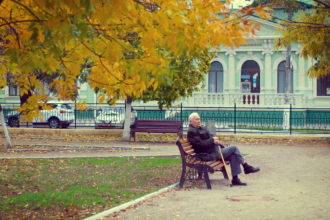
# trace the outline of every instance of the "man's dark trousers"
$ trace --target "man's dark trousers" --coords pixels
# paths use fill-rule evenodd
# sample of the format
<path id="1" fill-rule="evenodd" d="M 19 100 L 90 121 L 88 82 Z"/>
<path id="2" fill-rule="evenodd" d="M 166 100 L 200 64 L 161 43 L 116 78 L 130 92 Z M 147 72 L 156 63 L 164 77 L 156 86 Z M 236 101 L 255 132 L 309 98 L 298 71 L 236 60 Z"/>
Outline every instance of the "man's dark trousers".
<path id="1" fill-rule="evenodd" d="M 244 159 L 239 150 L 236 146 L 232 146 L 225 148 L 221 148 L 221 151 L 225 160 L 230 162 L 230 164 L 232 176 L 235 176 L 241 173 L 242 172 L 240 164 L 241 165 L 244 161 Z M 217 160 L 221 160 L 221 156 L 219 155 L 217 155 L 215 159 Z M 214 145 L 215 148 L 218 148 L 218 145 Z"/>

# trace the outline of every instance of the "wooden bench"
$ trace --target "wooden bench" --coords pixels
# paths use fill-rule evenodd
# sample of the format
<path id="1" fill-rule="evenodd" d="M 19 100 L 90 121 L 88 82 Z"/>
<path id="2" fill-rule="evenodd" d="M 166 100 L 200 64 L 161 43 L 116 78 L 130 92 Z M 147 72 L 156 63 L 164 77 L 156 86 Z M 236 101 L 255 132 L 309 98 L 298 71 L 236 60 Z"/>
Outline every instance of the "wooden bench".
<path id="1" fill-rule="evenodd" d="M 133 136 L 135 142 L 135 134 L 136 132 L 155 133 L 174 133 L 178 134 L 179 138 L 179 140 L 184 138 L 183 137 L 183 120 L 136 120 L 133 125 L 130 126 L 131 130 L 130 131 L 130 141 Z"/>
<path id="2" fill-rule="evenodd" d="M 182 163 L 182 172 L 180 180 L 179 187 L 182 188 L 184 183 L 186 179 L 189 180 L 195 180 L 199 179 L 200 180 L 204 178 L 208 189 L 211 189 L 211 186 L 208 173 L 214 173 L 215 171 L 219 171 L 224 172 L 224 163 L 221 161 L 215 161 L 211 155 L 205 153 L 197 154 L 195 153 L 192 144 L 187 140 L 183 140 L 181 141 L 177 141 L 176 144 L 178 147 L 181 155 Z M 229 165 L 229 161 L 226 161 L 226 164 Z M 231 181 L 230 184 L 232 187 Z"/>

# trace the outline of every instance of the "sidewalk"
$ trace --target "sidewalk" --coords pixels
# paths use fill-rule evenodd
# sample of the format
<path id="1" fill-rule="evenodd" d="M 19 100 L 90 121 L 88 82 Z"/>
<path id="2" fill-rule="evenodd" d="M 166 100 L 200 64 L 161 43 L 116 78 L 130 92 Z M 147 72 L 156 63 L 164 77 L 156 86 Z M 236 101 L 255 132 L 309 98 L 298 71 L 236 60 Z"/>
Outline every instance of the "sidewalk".
<path id="1" fill-rule="evenodd" d="M 277 140 L 290 139 L 287 145 L 275 144 L 258 144 L 231 143 L 238 147 L 243 154 L 253 155 L 246 160 L 249 164 L 261 167 L 261 172 L 247 175 L 242 174 L 238 177 L 249 185 L 229 187 L 229 182 L 218 174 L 210 174 L 212 190 L 207 190 L 204 181 L 196 182 L 186 182 L 183 190 L 173 190 L 148 200 L 141 205 L 127 209 L 127 211 L 118 213 L 117 217 L 107 217 L 102 219 L 125 219 L 129 220 L 136 219 L 187 219 L 191 220 L 208 219 L 242 219 L 246 220 L 259 219 L 330 219 L 330 213 L 328 209 L 330 198 L 327 193 L 330 182 L 330 171 L 324 168 L 330 167 L 330 146 L 327 136 L 287 136 Z M 99 157 L 180 155 L 175 143 L 158 143 L 134 142 L 130 143 L 117 141 L 106 143 L 101 143 L 77 141 L 68 142 L 64 141 L 35 139 L 31 140 L 12 140 L 13 144 L 24 144 L 31 142 L 35 143 L 61 146 L 65 144 L 72 147 L 81 146 L 117 147 L 141 147 L 150 148 L 150 150 L 138 150 L 118 152 L 78 151 L 74 152 L 62 151 L 11 153 L 1 153 L 1 158 L 27 157 L 40 158 L 73 157 Z M 294 143 L 301 143 L 311 139 L 316 139 L 320 141 L 318 145 L 303 145 Z M 249 197 L 249 201 L 234 202 L 227 198 L 233 196 L 240 199 Z M 265 137 L 265 135 L 254 135 L 253 138 Z M 268 201 L 262 199 L 265 198 L 273 198 Z M 5 143 L 5 139 L 1 139 L 1 143 Z"/>

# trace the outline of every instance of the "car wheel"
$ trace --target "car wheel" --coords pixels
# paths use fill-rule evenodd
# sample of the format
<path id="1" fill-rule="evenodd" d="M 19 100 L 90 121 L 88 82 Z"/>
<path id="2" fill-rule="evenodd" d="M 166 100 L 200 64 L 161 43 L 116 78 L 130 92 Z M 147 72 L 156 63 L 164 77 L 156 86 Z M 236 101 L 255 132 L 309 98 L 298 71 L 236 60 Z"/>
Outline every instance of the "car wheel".
<path id="1" fill-rule="evenodd" d="M 11 118 L 8 123 L 10 127 L 19 127 L 19 122 L 17 118 Z"/>
<path id="2" fill-rule="evenodd" d="M 59 127 L 59 120 L 56 118 L 51 118 L 49 121 L 49 127 L 54 129 Z"/>

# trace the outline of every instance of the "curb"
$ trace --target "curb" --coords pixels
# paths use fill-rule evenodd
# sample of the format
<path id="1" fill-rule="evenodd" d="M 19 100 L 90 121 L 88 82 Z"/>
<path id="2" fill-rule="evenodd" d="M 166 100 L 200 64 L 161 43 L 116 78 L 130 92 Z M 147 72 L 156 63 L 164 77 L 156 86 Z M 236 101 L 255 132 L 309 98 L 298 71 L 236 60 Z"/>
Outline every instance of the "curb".
<path id="1" fill-rule="evenodd" d="M 85 220 L 95 220 L 100 219 L 116 212 L 120 212 L 121 210 L 133 205 L 134 205 L 142 201 L 146 200 L 159 194 L 168 190 L 175 188 L 180 183 L 176 183 L 174 184 L 169 186 L 152 193 L 146 195 L 134 200 L 123 204 L 97 214 L 84 219 Z"/>
<path id="2" fill-rule="evenodd" d="M 168 157 L 180 157 L 179 153 L 178 155 L 174 154 L 172 155 L 120 155 L 114 156 L 116 155 L 103 156 L 105 155 L 100 156 L 94 155 L 96 156 L 66 156 L 50 157 L 46 155 L 44 156 L 46 157 L 34 157 L 28 156 L 18 157 L 12 156 L 6 157 L 0 156 L 0 159 L 23 159 L 51 159 L 70 158 L 127 158 L 129 159 L 131 157 Z"/>
<path id="3" fill-rule="evenodd" d="M 18 137 L 14 136 L 9 138 L 13 139 L 17 138 L 32 139 L 47 140 L 51 139 L 54 140 L 64 140 L 67 138 L 53 138 L 37 137 Z M 93 139 L 75 138 L 75 140 L 79 140 L 84 141 L 88 140 L 89 141 L 101 141 L 98 139 Z M 0 138 L 5 138 L 5 136 L 0 136 Z"/>
<path id="4" fill-rule="evenodd" d="M 16 134 L 25 134 L 38 135 L 41 131 L 43 134 L 50 135 L 92 135 L 119 136 L 122 136 L 123 130 L 121 129 L 96 129 L 98 130 L 92 129 L 50 129 L 36 128 L 32 129 L 26 128 L 8 128 L 9 134 L 13 136 Z M 287 134 L 277 134 L 271 133 L 267 134 L 251 133 L 227 134 L 226 132 L 217 132 L 217 134 L 224 138 L 253 138 L 258 139 L 258 138 L 262 139 L 267 138 L 276 139 L 303 140 L 326 141 L 330 142 L 330 134 L 291 134 L 293 135 Z M 4 134 L 2 128 L 0 128 L 0 135 L 3 136 Z M 156 136 L 163 135 L 156 133 L 149 133 Z M 183 133 L 186 135 L 186 132 Z"/>
<path id="5" fill-rule="evenodd" d="M 150 148 L 148 147 L 120 147 L 112 146 L 114 147 L 95 146 L 78 146 L 72 145 L 74 146 L 66 145 L 59 145 L 41 144 L 26 145 L 20 144 L 15 144 L 15 146 L 37 146 L 54 147 L 56 148 L 55 149 L 0 149 L 0 151 L 5 152 L 10 151 L 8 152 L 15 151 L 44 151 L 63 150 L 77 150 L 96 149 L 104 149 L 131 150 L 150 150 Z M 65 147 L 67 148 L 57 148 L 55 147 Z"/>
<path id="6" fill-rule="evenodd" d="M 20 134 L 31 134 L 36 135 L 41 133 L 41 132 L 46 135 L 66 135 L 64 134 L 73 135 L 97 135 L 118 136 L 122 136 L 123 132 L 123 129 L 72 129 L 54 129 L 34 128 L 8 128 L 9 135 Z M 4 135 L 3 129 L 1 127 L 0 130 L 0 134 Z"/>

